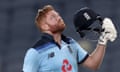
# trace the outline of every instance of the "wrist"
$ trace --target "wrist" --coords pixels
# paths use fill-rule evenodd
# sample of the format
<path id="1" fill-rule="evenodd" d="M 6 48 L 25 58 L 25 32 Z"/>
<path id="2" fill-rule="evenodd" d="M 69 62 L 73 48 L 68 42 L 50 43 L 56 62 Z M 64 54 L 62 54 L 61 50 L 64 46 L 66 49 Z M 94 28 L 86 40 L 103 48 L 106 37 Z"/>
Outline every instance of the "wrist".
<path id="1" fill-rule="evenodd" d="M 97 47 L 104 48 L 106 49 L 107 47 L 107 45 L 99 44 L 98 42 Z"/>

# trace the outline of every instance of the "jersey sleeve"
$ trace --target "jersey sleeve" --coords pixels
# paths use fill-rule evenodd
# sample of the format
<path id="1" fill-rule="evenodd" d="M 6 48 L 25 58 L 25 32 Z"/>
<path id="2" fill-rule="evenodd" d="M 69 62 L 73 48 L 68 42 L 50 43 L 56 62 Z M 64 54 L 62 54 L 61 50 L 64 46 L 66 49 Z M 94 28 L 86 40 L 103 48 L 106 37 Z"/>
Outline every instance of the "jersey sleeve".
<path id="1" fill-rule="evenodd" d="M 79 46 L 77 51 L 77 55 L 78 63 L 80 64 L 84 62 L 87 58 L 89 56 L 87 51 L 86 51 L 82 48 Z"/>
<path id="2" fill-rule="evenodd" d="M 87 51 L 83 49 L 77 41 L 73 40 L 71 41 L 73 41 L 73 45 L 76 51 L 75 51 L 77 55 L 75 56 L 77 56 L 77 60 L 79 64 L 83 63 L 87 58 L 89 56 Z"/>
<path id="3" fill-rule="evenodd" d="M 38 72 L 38 68 L 39 66 L 38 63 L 39 65 L 38 60 L 38 53 L 35 49 L 31 48 L 27 51 L 27 52 L 24 59 L 23 70 L 23 72 Z"/>

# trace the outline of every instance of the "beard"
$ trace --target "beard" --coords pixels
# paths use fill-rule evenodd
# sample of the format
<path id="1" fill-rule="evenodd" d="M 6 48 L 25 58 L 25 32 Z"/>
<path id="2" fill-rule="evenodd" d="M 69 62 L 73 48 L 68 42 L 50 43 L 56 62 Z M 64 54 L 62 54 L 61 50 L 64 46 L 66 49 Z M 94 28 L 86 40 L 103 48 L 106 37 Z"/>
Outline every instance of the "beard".
<path id="1" fill-rule="evenodd" d="M 60 21 L 62 20 L 58 21 L 58 23 L 53 26 L 51 26 L 51 31 L 52 33 L 56 33 L 61 32 L 59 33 L 63 32 L 66 26 L 67 25 L 63 22 L 65 21 Z"/>

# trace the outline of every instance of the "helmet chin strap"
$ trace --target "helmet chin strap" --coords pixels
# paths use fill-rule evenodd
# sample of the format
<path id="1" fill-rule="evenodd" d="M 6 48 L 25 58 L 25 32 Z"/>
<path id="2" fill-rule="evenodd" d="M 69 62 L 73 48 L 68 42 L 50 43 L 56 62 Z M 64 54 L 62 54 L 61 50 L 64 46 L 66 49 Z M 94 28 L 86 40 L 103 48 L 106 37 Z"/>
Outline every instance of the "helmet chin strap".
<path id="1" fill-rule="evenodd" d="M 85 33 L 84 31 L 90 31 L 95 32 L 99 34 L 105 30 L 100 28 L 101 27 L 97 27 L 95 28 L 88 28 L 84 30 L 80 31 L 79 30 L 77 31 L 80 35 L 81 38 L 84 38 L 86 34 Z"/>

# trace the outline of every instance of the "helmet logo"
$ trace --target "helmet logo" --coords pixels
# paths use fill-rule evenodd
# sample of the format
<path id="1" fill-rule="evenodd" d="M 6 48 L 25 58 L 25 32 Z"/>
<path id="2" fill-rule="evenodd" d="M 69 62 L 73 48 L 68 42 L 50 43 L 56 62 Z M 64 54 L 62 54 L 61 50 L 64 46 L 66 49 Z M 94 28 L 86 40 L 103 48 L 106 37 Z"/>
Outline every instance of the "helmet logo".
<path id="1" fill-rule="evenodd" d="M 91 18 L 87 12 L 86 12 L 83 14 L 86 19 L 86 20 L 90 20 Z"/>

